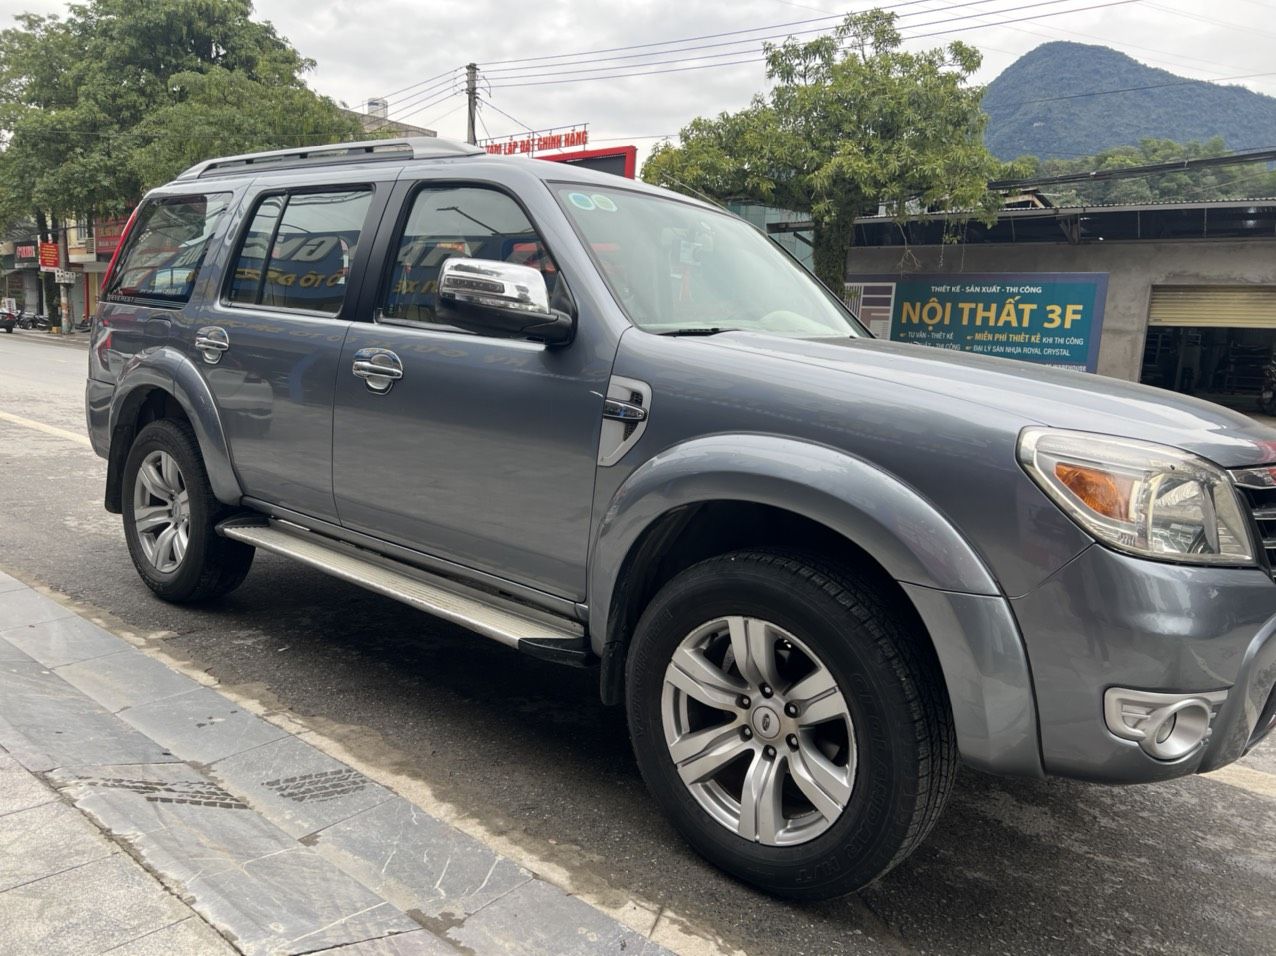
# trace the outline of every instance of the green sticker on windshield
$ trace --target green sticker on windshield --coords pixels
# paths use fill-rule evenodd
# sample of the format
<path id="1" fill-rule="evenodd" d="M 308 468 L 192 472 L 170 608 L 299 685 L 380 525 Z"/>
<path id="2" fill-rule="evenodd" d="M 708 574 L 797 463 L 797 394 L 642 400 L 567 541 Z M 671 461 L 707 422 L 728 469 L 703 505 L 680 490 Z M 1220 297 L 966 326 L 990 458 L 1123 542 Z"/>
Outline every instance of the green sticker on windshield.
<path id="1" fill-rule="evenodd" d="M 595 203 L 588 195 L 578 192 L 573 192 L 568 195 L 569 202 L 579 208 L 587 211 L 595 209 Z"/>
<path id="2" fill-rule="evenodd" d="M 590 197 L 594 205 L 598 209 L 607 212 L 615 212 L 617 207 L 613 200 L 607 196 L 602 194 L 595 194 Z"/>

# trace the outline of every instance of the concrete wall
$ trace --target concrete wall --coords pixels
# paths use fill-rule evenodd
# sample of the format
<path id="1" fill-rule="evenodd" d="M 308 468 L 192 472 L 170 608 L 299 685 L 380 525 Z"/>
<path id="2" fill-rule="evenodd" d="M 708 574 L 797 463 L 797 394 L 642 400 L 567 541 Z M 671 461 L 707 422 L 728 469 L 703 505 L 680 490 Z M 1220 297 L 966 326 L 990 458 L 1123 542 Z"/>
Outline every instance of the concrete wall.
<path id="1" fill-rule="evenodd" d="M 1108 242 L 1077 245 L 1044 243 L 892 247 L 861 247 L 851 250 L 847 281 L 855 281 L 858 275 L 927 273 L 960 274 L 964 273 L 1107 272 L 1109 278 L 1098 365 L 1098 373 L 1135 381 L 1139 376 L 1147 325 L 1151 286 L 1170 284 L 1211 285 L 1261 284 L 1276 285 L 1276 240 L 1219 240 L 1204 241 L 1144 242 Z"/>

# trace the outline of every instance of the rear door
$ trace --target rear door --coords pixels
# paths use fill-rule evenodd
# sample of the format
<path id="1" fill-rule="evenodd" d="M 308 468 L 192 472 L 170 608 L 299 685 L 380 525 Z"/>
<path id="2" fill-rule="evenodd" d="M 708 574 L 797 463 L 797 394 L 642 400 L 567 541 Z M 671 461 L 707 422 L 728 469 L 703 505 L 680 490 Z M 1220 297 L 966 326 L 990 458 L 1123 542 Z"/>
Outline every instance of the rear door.
<path id="1" fill-rule="evenodd" d="M 278 186 L 258 183 L 241 206 L 243 212 L 216 296 L 183 328 L 179 340 L 210 386 L 230 445 L 233 462 L 247 496 L 308 516 L 336 521 L 331 478 L 333 387 L 342 347 L 367 255 L 363 239 L 374 231 L 390 184 L 369 181 L 363 172 L 317 178 L 313 175 Z"/>

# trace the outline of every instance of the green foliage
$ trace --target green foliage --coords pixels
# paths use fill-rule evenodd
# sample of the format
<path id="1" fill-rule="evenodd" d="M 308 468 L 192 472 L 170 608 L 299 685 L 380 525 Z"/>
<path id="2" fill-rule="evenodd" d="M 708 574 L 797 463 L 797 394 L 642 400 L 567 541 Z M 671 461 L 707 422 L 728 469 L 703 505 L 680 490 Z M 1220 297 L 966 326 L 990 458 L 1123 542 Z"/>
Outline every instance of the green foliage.
<path id="1" fill-rule="evenodd" d="M 1181 170 L 1127 179 L 1101 180 L 1047 187 L 1042 190 L 1057 205 L 1138 204 L 1162 201 L 1199 201 L 1276 195 L 1276 171 L 1269 170 L 1266 164 L 1246 164 Z M 1104 150 L 1095 155 L 1068 159 L 1037 159 L 1028 156 L 1015 162 L 1024 178 L 1057 176 L 1072 173 L 1109 170 L 1186 160 L 1223 156 L 1229 153 L 1221 137 L 1215 137 L 1205 142 L 1180 143 L 1163 139 L 1145 139 L 1137 146 L 1122 146 Z"/>
<path id="2" fill-rule="evenodd" d="M 658 145 L 641 172 L 646 181 L 723 200 L 750 200 L 810 213 L 813 221 L 815 272 L 835 290 L 841 286 L 853 234 L 853 219 L 883 203 L 899 215 L 936 207 L 968 209 L 990 214 L 998 203 L 985 184 L 1004 170 L 983 147 L 984 117 L 979 108 L 981 90 L 966 83 L 981 61 L 977 50 L 960 43 L 919 53 L 904 52 L 893 14 L 878 10 L 849 15 L 833 33 L 809 41 L 767 45 L 767 76 L 773 87 L 740 112 L 693 120 L 680 133 L 681 145 Z"/>
<path id="3" fill-rule="evenodd" d="M 1183 143 L 1220 137 L 1231 151 L 1276 147 L 1276 97 L 1262 95 L 1239 86 L 1188 80 L 1167 71 L 1146 66 L 1108 47 L 1068 42 L 1050 42 L 1037 47 L 1012 64 L 987 87 L 982 106 L 989 117 L 986 141 L 993 154 L 1004 158 L 1025 154 L 1048 158 L 1069 158 L 1092 155 L 1115 146 L 1138 143 L 1146 138 L 1161 138 Z M 1107 90 L 1126 91 L 1095 96 L 1089 94 Z"/>
<path id="4" fill-rule="evenodd" d="M 40 208 L 58 216 L 123 211 L 146 191 L 198 160 L 213 155 L 356 138 L 359 126 L 330 100 L 311 92 L 301 77 L 312 66 L 268 23 L 253 20 L 251 0 L 93 0 L 70 8 L 68 17 L 22 15 L 17 26 L 0 32 L 0 126 L 10 132 L 0 163 L 0 218 L 10 218 Z"/>

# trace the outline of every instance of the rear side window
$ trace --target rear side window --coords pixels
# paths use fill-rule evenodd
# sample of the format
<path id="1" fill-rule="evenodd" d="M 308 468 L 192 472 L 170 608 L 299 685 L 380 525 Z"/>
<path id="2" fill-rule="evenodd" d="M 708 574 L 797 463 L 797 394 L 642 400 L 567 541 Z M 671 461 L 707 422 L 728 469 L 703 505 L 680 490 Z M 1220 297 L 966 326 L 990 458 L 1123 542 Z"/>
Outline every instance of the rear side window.
<path id="1" fill-rule="evenodd" d="M 337 315 L 342 310 L 350 269 L 372 197 L 371 189 L 362 188 L 266 196 L 259 204 L 244 233 L 227 292 L 227 300 L 232 303 Z"/>
<path id="2" fill-rule="evenodd" d="M 180 304 L 189 301 L 209 241 L 229 203 L 229 192 L 159 199 L 147 202 L 139 212 L 120 261 L 105 292 L 107 299 L 154 299 Z"/>

